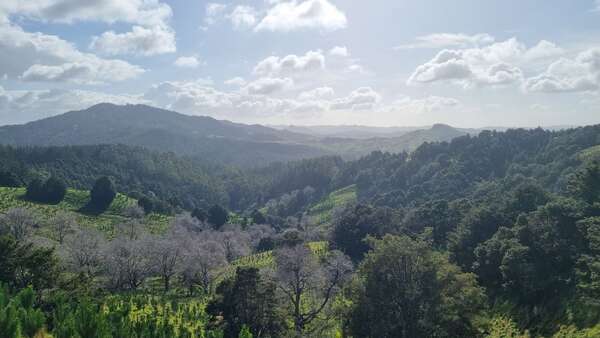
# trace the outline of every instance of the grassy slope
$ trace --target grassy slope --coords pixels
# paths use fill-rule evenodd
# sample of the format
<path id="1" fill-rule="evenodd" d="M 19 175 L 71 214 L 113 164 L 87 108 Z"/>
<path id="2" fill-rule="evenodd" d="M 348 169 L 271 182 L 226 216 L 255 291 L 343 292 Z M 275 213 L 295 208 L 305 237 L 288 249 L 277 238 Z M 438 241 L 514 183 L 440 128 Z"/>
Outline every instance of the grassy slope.
<path id="1" fill-rule="evenodd" d="M 334 209 L 356 201 L 357 199 L 357 190 L 356 185 L 353 185 L 337 190 L 331 193 L 309 209 L 308 215 L 312 217 L 316 226 L 323 226 L 331 223 Z"/>
<path id="2" fill-rule="evenodd" d="M 261 269 L 272 267 L 274 263 L 273 251 L 264 252 L 242 257 L 234 261 L 223 270 L 219 275 L 218 279 L 219 281 L 233 276 L 238 267 L 253 267 Z M 324 241 L 319 242 L 311 242 L 308 244 L 314 254 L 320 257 L 324 256 L 328 251 L 328 243 Z"/>
<path id="3" fill-rule="evenodd" d="M 135 200 L 121 194 L 117 196 L 107 211 L 97 216 L 93 215 L 82 214 L 78 211 L 89 201 L 89 191 L 69 189 L 63 201 L 56 205 L 51 205 L 32 202 L 24 199 L 25 188 L 14 188 L 0 187 L 0 213 L 5 213 L 8 209 L 19 207 L 28 209 L 36 213 L 43 223 L 51 218 L 59 212 L 67 212 L 75 214 L 79 224 L 82 226 L 94 227 L 111 235 L 115 225 L 129 220 L 122 215 L 122 211 L 128 206 L 136 204 Z M 159 215 L 147 215 L 146 221 L 151 231 L 159 231 L 165 227 L 168 222 L 168 217 Z"/>

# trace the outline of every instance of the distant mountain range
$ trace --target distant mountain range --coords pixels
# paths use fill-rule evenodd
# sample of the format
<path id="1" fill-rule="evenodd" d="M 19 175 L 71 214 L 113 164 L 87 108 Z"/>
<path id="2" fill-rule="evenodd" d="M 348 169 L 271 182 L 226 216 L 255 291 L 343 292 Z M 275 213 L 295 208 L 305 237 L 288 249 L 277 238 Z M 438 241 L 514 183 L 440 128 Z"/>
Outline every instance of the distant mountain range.
<path id="1" fill-rule="evenodd" d="M 480 131 L 460 129 L 440 124 L 424 129 L 409 127 L 378 128 L 372 127 L 279 127 L 275 128 L 258 125 L 248 125 L 201 116 L 191 116 L 144 105 L 117 105 L 102 103 L 83 110 L 75 111 L 25 124 L 0 127 L 0 143 L 21 146 L 116 144 L 132 145 L 225 163 L 243 166 L 258 166 L 276 161 L 284 161 L 328 155 L 338 155 L 348 158 L 354 158 L 376 150 L 393 152 L 410 151 L 427 141 L 448 141 L 456 137 Z"/>

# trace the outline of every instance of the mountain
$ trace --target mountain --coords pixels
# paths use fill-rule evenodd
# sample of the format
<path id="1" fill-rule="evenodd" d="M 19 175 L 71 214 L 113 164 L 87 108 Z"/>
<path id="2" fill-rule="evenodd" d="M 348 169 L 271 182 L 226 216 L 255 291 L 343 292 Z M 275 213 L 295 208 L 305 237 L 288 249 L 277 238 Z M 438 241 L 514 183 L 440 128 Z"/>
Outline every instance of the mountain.
<path id="1" fill-rule="evenodd" d="M 332 137 L 328 137 L 320 139 L 317 145 L 331 152 L 338 154 L 348 159 L 354 159 L 367 154 L 375 150 L 393 153 L 408 152 L 412 151 L 425 142 L 440 142 L 449 141 L 455 138 L 469 134 L 477 134 L 478 132 L 474 131 L 459 129 L 443 124 L 436 124 L 428 129 L 414 130 L 395 137 L 378 137 L 359 139 Z"/>
<path id="2" fill-rule="evenodd" d="M 427 129 L 418 129 L 414 127 L 398 127 L 384 128 L 355 126 L 351 127 L 299 127 L 290 129 L 274 128 L 258 125 L 249 125 L 219 120 L 204 116 L 192 116 L 144 105 L 117 105 L 102 103 L 83 110 L 75 111 L 25 124 L 0 127 L 0 144 L 19 146 L 48 146 L 118 144 L 144 147 L 164 152 L 172 152 L 181 155 L 210 160 L 219 163 L 257 167 L 273 162 L 286 161 L 330 155 L 339 155 L 348 159 L 353 159 L 376 150 L 395 153 L 415 150 L 422 142 L 447 141 L 474 131 L 457 129 L 450 126 L 439 124 Z M 331 135 L 349 135 L 343 137 Z"/>
<path id="3" fill-rule="evenodd" d="M 220 162 L 241 165 L 254 165 L 266 162 L 281 161 L 320 156 L 329 154 L 326 150 L 299 143 L 312 137 L 287 131 L 278 130 L 258 125 L 249 125 L 217 120 L 210 117 L 184 115 L 171 111 L 143 105 L 117 105 L 102 103 L 83 110 L 75 111 L 25 124 L 0 127 L 0 143 L 12 145 L 32 145 L 47 146 L 109 144 L 122 144 L 146 147 L 162 151 L 169 151 L 184 155 L 207 158 Z"/>

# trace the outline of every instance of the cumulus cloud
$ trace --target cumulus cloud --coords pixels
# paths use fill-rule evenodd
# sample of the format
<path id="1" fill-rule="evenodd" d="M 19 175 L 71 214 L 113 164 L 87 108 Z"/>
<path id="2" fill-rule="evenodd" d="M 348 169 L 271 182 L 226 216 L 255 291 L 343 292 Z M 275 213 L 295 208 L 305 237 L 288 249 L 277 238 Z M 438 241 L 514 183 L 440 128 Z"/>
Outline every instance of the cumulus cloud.
<path id="1" fill-rule="evenodd" d="M 330 87 L 319 87 L 312 90 L 302 92 L 298 95 L 298 99 L 302 101 L 306 101 L 326 99 L 333 97 L 335 93 L 334 89 Z"/>
<path id="2" fill-rule="evenodd" d="M 257 17 L 258 13 L 253 7 L 240 5 L 235 7 L 234 9 L 228 16 L 232 23 L 233 27 L 237 29 L 254 27 L 257 21 Z"/>
<path id="3" fill-rule="evenodd" d="M 131 54 L 149 56 L 159 54 L 171 53 L 176 51 L 175 34 L 173 30 L 167 27 L 157 26 L 151 28 L 147 28 L 139 26 L 134 26 L 130 32 L 118 34 L 113 31 L 108 31 L 99 36 L 93 37 L 90 48 L 95 50 L 104 54 L 115 55 Z"/>
<path id="4" fill-rule="evenodd" d="M 505 41 L 496 43 L 480 48 L 454 49 L 445 49 L 437 53 L 433 59 L 417 67 L 406 83 L 410 85 L 437 82 L 452 82 L 460 84 L 466 87 L 491 85 L 495 86 L 523 82 L 523 67 L 536 67 L 539 61 L 545 62 L 551 58 L 563 54 L 564 50 L 560 48 L 553 43 L 543 40 L 529 49 L 514 37 Z"/>
<path id="5" fill-rule="evenodd" d="M 545 92 L 549 93 L 564 92 L 581 92 L 597 90 L 600 86 L 600 48 L 593 48 L 580 53 L 574 59 L 562 58 L 550 64 L 544 72 L 536 76 L 531 77 L 526 80 L 523 85 L 524 90 L 530 92 Z"/>
<path id="6" fill-rule="evenodd" d="M 442 48 L 451 47 L 462 48 L 486 45 L 494 42 L 495 40 L 493 36 L 484 33 L 472 35 L 447 33 L 436 33 L 433 34 L 417 37 L 415 43 L 402 45 L 393 48 L 397 50 L 424 48 Z"/>
<path id="7" fill-rule="evenodd" d="M 232 86 L 236 86 L 241 87 L 246 85 L 247 83 L 247 82 L 244 78 L 240 77 L 235 77 L 228 80 L 224 81 L 224 84 Z"/>
<path id="8" fill-rule="evenodd" d="M 432 60 L 422 65 L 418 66 L 408 80 L 408 84 L 423 83 L 427 83 L 446 80 L 466 79 L 472 76 L 472 71 L 468 63 L 463 58 L 459 51 L 449 50 L 442 50 Z"/>
<path id="9" fill-rule="evenodd" d="M 330 109 L 335 110 L 366 110 L 373 109 L 381 100 L 381 95 L 369 87 L 362 87 L 353 91 L 346 97 L 336 99 L 331 102 Z"/>
<path id="10" fill-rule="evenodd" d="M 172 17 L 172 10 L 170 6 L 157 0 L 114 0 L 92 1 L 62 0 L 41 0 L 33 1 L 11 0 L 3 0 L 0 6 L 0 11 L 44 22 L 74 23 L 80 21 L 99 21 L 108 23 L 123 22 L 146 26 L 163 25 Z"/>
<path id="11" fill-rule="evenodd" d="M 224 4 L 218 3 L 208 3 L 205 7 L 205 17 L 204 21 L 207 25 L 211 25 L 217 22 L 224 14 L 227 9 L 228 6 Z"/>
<path id="12" fill-rule="evenodd" d="M 84 84 L 95 84 L 103 82 L 121 81 L 135 77 L 144 72 L 142 68 L 121 60 L 113 59 L 104 59 L 92 54 L 80 52 L 70 43 L 56 36 L 39 33 L 30 33 L 17 26 L 8 24 L 0 26 L 0 54 L 2 58 L 0 65 L 0 74 L 6 74 L 10 77 L 15 78 L 19 77 L 27 81 L 60 81 Z"/>
<path id="13" fill-rule="evenodd" d="M 250 94 L 255 94 L 266 95 L 281 91 L 292 87 L 294 83 L 291 78 L 276 78 L 264 77 L 256 80 L 248 84 L 243 88 Z"/>
<path id="14" fill-rule="evenodd" d="M 138 95 L 127 95 L 125 94 L 117 95 L 85 90 L 61 90 L 57 89 L 47 90 L 4 90 L 0 85 L 0 107 L 2 112 L 19 112 L 19 114 L 6 114 L 0 113 L 0 124 L 8 124 L 21 123 L 62 113 L 72 110 L 84 109 L 95 104 L 106 102 L 117 104 L 136 103 L 151 103 Z"/>
<path id="15" fill-rule="evenodd" d="M 13 0 L 5 0 L 0 6 L 0 13 L 4 12 L 7 15 L 13 15 L 43 22 L 54 22 L 71 24 L 79 21 L 102 22 L 112 24 L 118 22 L 134 24 L 131 31 L 123 33 L 108 31 L 98 36 L 93 37 L 89 48 L 111 55 L 121 54 L 152 55 L 166 53 L 175 51 L 175 33 L 168 23 L 172 16 L 172 11 L 170 6 L 157 0 L 114 0 L 92 1 L 56 0 L 22 1 Z"/>
<path id="16" fill-rule="evenodd" d="M 254 28 L 255 31 L 268 31 L 287 32 L 306 29 L 317 29 L 327 31 L 332 31 L 345 28 L 347 24 L 347 19 L 345 14 L 334 5 L 327 0 L 310 0 L 300 1 L 292 0 L 294 1 L 278 2 L 268 10 L 266 15 Z"/>
<path id="17" fill-rule="evenodd" d="M 177 58 L 174 63 L 175 66 L 183 68 L 197 68 L 200 64 L 200 60 L 195 56 L 183 56 Z"/>
<path id="18" fill-rule="evenodd" d="M 349 52 L 347 48 L 348 47 L 336 46 L 329 50 L 329 54 L 333 56 L 346 57 L 350 56 L 349 55 Z"/>
<path id="19" fill-rule="evenodd" d="M 289 55 L 281 58 L 276 56 L 269 57 L 259 62 L 254 68 L 253 73 L 261 76 L 272 75 L 291 74 L 307 72 L 312 72 L 325 69 L 325 57 L 321 51 L 308 51 L 304 56 L 293 55 Z"/>

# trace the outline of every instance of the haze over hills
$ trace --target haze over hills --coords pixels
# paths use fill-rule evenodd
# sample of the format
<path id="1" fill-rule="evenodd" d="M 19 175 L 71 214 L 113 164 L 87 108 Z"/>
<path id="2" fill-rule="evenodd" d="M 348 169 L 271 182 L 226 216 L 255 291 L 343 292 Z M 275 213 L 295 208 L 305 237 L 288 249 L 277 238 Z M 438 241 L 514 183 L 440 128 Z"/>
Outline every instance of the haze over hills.
<path id="1" fill-rule="evenodd" d="M 255 166 L 276 161 L 284 161 L 328 155 L 339 155 L 346 158 L 355 158 L 375 150 L 394 152 L 410 151 L 427 141 L 448 141 L 453 138 L 478 131 L 458 129 L 440 124 L 427 129 L 419 129 L 415 127 L 393 127 L 380 132 L 379 129 L 368 127 L 340 127 L 337 132 L 335 127 L 329 127 L 329 134 L 322 127 L 322 135 L 310 132 L 311 128 L 299 128 L 285 129 L 235 123 L 204 116 L 192 116 L 144 105 L 118 105 L 102 103 L 83 110 L 75 111 L 25 124 L 0 127 L 0 143 L 21 146 L 25 145 L 48 146 L 108 144 L 122 144 L 147 147 L 155 150 L 172 152 L 182 155 L 205 158 L 216 162 L 246 166 Z"/>

